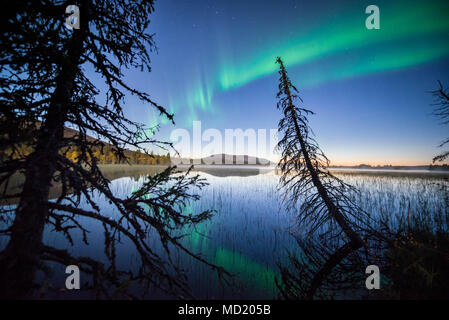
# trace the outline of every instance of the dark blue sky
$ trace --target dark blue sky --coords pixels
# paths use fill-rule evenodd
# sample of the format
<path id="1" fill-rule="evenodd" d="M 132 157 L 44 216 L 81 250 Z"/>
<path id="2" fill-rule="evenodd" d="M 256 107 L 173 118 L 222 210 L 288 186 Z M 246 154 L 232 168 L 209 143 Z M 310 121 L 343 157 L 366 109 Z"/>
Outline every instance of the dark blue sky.
<path id="1" fill-rule="evenodd" d="M 438 120 L 431 116 L 432 96 L 427 92 L 437 88 L 437 79 L 449 86 L 449 6 L 446 1 L 343 1 L 262 1 L 158 0 L 150 28 L 154 34 L 159 53 L 153 54 L 152 73 L 127 72 L 128 81 L 151 94 L 154 99 L 175 113 L 176 128 L 163 121 L 158 137 L 167 139 L 174 128 L 191 129 L 193 120 L 201 120 L 203 129 L 216 128 L 224 132 L 224 128 L 263 129 L 276 128 L 281 115 L 276 108 L 277 76 L 274 58 L 278 55 L 284 58 L 291 80 L 297 85 L 306 107 L 317 113 L 311 119 L 311 125 L 322 148 L 334 164 L 427 164 L 439 150 L 437 146 L 449 133 L 448 127 L 438 125 Z M 132 119 L 142 121 L 149 125 L 160 122 L 158 115 L 130 97 L 125 108 Z M 365 7 L 375 3 L 380 9 L 380 30 L 368 30 L 365 26 Z"/>

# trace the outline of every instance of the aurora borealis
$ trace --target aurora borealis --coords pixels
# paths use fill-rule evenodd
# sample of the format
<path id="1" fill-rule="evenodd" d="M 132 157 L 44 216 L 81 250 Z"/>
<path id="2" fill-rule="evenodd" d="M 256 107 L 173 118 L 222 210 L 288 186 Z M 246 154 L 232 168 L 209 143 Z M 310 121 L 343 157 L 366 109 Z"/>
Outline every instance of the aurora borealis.
<path id="1" fill-rule="evenodd" d="M 449 20 L 443 16 L 449 11 L 449 5 L 442 6 L 436 2 L 422 3 L 413 7 L 404 2 L 395 4 L 395 7 L 387 6 L 381 6 L 387 14 L 382 15 L 382 28 L 377 31 L 368 31 L 358 15 L 354 12 L 346 19 L 334 19 L 314 28 L 309 34 L 301 34 L 283 39 L 252 56 L 244 59 L 237 65 L 224 65 L 220 71 L 219 82 L 221 89 L 226 90 L 245 85 L 249 82 L 277 71 L 277 67 L 273 62 L 277 56 L 282 56 L 287 67 L 295 67 L 323 57 L 332 57 L 343 51 L 358 50 L 362 53 L 360 61 L 343 64 L 336 64 L 333 69 L 337 79 L 373 72 L 410 66 L 435 59 L 449 54 L 449 42 L 442 42 L 438 40 L 424 43 L 428 46 L 422 47 L 420 38 L 429 36 L 446 35 L 449 31 Z M 367 47 L 372 50 L 378 45 L 383 45 L 381 57 L 376 55 L 375 61 L 371 64 L 364 51 Z M 306 77 L 307 80 L 302 82 L 307 85 L 311 82 L 323 82 L 335 79 L 325 77 L 319 81 Z M 401 43 L 402 39 L 412 39 L 414 40 Z M 434 18 L 420 21 L 425 16 Z"/>
<path id="2" fill-rule="evenodd" d="M 193 1 L 158 0 L 151 27 L 158 47 L 158 54 L 153 56 L 153 71 L 148 75 L 134 75 L 136 82 L 174 113 L 177 127 L 190 129 L 193 120 L 201 120 L 204 127 L 222 129 L 227 128 L 276 128 L 279 115 L 275 107 L 277 86 L 277 68 L 274 57 L 280 56 L 284 59 L 290 76 L 308 107 L 318 114 L 311 120 L 318 140 L 334 164 L 355 164 L 361 162 L 375 164 L 426 164 L 437 151 L 436 146 L 445 137 L 447 129 L 438 125 L 438 121 L 430 116 L 431 97 L 427 92 L 436 88 L 438 79 L 449 86 L 449 3 L 445 1 L 323 1 L 234 1 L 197 0 Z M 142 106 L 132 106 L 132 114 L 137 120 L 146 117 L 148 126 L 162 122 L 161 136 L 167 137 L 174 128 L 151 112 L 142 113 Z M 365 7 L 375 3 L 380 9 L 380 30 L 368 30 L 365 26 Z"/>

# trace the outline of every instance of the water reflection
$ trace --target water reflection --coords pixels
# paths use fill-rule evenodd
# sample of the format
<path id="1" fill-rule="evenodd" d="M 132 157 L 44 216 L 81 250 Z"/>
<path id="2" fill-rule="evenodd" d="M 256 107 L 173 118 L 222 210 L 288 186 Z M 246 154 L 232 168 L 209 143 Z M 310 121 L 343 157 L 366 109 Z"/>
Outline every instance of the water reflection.
<path id="1" fill-rule="evenodd" d="M 216 209 L 216 214 L 212 219 L 196 227 L 183 230 L 183 244 L 209 261 L 222 266 L 235 275 L 231 287 L 219 281 L 216 274 L 206 266 L 179 251 L 172 256 L 178 265 L 182 267 L 188 277 L 194 296 L 205 299 L 216 298 L 270 299 L 279 296 L 274 278 L 279 277 L 278 263 L 287 261 L 287 251 L 299 255 L 299 249 L 295 240 L 290 233 L 298 230 L 295 224 L 295 213 L 285 211 L 281 203 L 280 194 L 277 190 L 279 176 L 272 169 L 264 168 L 197 168 L 197 170 L 211 185 L 200 191 L 201 199 L 189 205 L 184 210 L 198 212 L 209 209 Z M 355 174 L 351 172 L 342 172 L 337 175 L 347 182 L 356 186 L 362 193 L 357 200 L 364 209 L 373 214 L 390 214 L 393 218 L 412 210 L 425 212 L 448 211 L 448 206 L 439 193 L 436 182 L 447 183 L 441 176 L 421 175 L 403 175 Z M 82 217 L 78 221 L 89 230 L 89 245 L 83 244 L 81 233 L 76 231 L 72 234 L 74 242 L 73 248 L 61 235 L 47 227 L 44 234 L 44 242 L 57 248 L 68 249 L 74 256 L 91 256 L 97 259 L 106 260 L 103 252 L 104 244 L 103 227 L 98 223 Z M 146 175 L 163 169 L 146 167 L 131 172 L 112 170 L 106 173 L 112 181 L 111 190 L 119 197 L 126 197 L 144 183 Z M 125 269 L 132 269 L 138 266 L 137 256 L 131 244 L 124 241 L 117 246 L 117 267 Z M 118 212 L 100 195 L 94 194 L 95 201 L 100 205 L 103 215 L 117 218 Z M 65 274 L 63 266 L 53 265 L 53 287 L 64 287 Z M 148 241 L 154 251 L 164 253 L 161 244 L 156 235 L 150 235 Z M 84 298 L 91 298 L 87 293 L 61 293 L 56 296 L 65 298 L 79 294 Z M 147 298 L 168 298 L 163 294 L 155 290 L 150 292 Z M 79 207 L 89 209 L 83 200 Z"/>

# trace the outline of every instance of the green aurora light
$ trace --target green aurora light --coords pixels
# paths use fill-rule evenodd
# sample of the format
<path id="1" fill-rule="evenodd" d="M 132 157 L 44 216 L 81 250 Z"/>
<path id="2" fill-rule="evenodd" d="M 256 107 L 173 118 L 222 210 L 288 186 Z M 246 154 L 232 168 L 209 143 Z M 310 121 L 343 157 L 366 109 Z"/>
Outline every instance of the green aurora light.
<path id="1" fill-rule="evenodd" d="M 377 46 L 383 44 L 383 57 L 366 69 L 363 65 L 370 62 L 363 59 L 341 66 L 335 65 L 335 71 L 343 70 L 352 67 L 348 74 L 357 75 L 386 70 L 397 69 L 432 60 L 447 55 L 449 51 L 449 43 L 436 41 L 424 53 L 418 42 L 412 41 L 405 47 L 398 45 L 397 41 L 403 39 L 413 39 L 435 35 L 449 35 L 449 20 L 444 17 L 444 12 L 449 10 L 449 5 L 435 1 L 426 3 L 420 3 L 420 7 L 412 7 L 403 3 L 392 8 L 381 9 L 381 30 L 369 30 L 365 28 L 364 20 L 367 15 L 352 15 L 350 19 L 341 21 L 331 21 L 326 25 L 317 26 L 314 31 L 304 35 L 300 35 L 293 39 L 289 37 L 280 43 L 276 43 L 254 54 L 252 52 L 235 65 L 223 63 L 218 78 L 220 90 L 227 90 L 237 88 L 267 75 L 277 72 L 276 57 L 281 55 L 287 67 L 294 67 L 323 57 L 330 58 L 339 52 Z M 324 77 L 323 82 L 327 81 Z"/>
<path id="2" fill-rule="evenodd" d="M 405 68 L 429 62 L 449 55 L 449 42 L 444 40 L 449 35 L 449 20 L 445 18 L 445 12 L 449 11 L 449 3 L 440 1 L 431 2 L 418 2 L 413 6 L 405 2 L 386 3 L 380 4 L 381 30 L 369 30 L 365 28 L 366 13 L 347 8 L 346 19 L 331 19 L 306 30 L 299 25 L 292 25 L 290 30 L 302 30 L 293 35 L 286 36 L 283 40 L 275 39 L 267 39 L 265 46 L 244 48 L 238 51 L 238 59 L 229 45 L 226 51 L 222 45 L 218 53 L 220 59 L 211 70 L 216 70 L 209 74 L 197 70 L 191 81 L 186 86 L 185 91 L 177 95 L 170 107 L 174 111 L 187 106 L 189 113 L 185 120 L 187 125 L 191 125 L 191 121 L 198 119 L 198 112 L 213 112 L 213 98 L 216 93 L 236 89 L 277 72 L 275 58 L 281 55 L 286 65 L 294 71 L 301 66 L 326 63 L 318 73 L 301 74 L 300 86 L 311 86 L 358 76 Z M 341 59 L 342 55 L 349 52 L 357 54 L 358 59 Z M 333 63 L 336 58 L 338 63 Z"/>

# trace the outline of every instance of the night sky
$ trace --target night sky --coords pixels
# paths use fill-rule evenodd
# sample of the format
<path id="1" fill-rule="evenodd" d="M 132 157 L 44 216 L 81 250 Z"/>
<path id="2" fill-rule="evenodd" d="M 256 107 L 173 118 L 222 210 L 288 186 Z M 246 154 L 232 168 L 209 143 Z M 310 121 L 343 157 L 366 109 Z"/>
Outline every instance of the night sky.
<path id="1" fill-rule="evenodd" d="M 153 54 L 152 73 L 127 72 L 127 79 L 131 84 L 150 93 L 153 99 L 175 114 L 176 128 L 134 98 L 127 99 L 126 110 L 132 119 L 142 121 L 149 125 L 161 123 L 161 129 L 157 137 L 167 139 L 174 128 L 191 129 L 193 120 L 201 120 L 203 129 L 247 128 L 262 129 L 276 128 L 281 115 L 276 108 L 278 77 L 275 56 L 281 56 L 285 62 L 290 78 L 299 90 L 305 106 L 317 114 L 309 118 L 317 140 L 334 165 L 347 165 L 363 163 L 403 165 L 426 164 L 440 151 L 437 146 L 449 133 L 448 127 L 442 126 L 431 114 L 432 95 L 428 92 L 438 87 L 437 80 L 449 87 L 449 1 L 367 1 L 221 0 L 158 0 L 150 27 L 158 48 Z M 365 7 L 375 3 L 380 9 L 380 30 L 368 30 L 365 26 Z"/>

